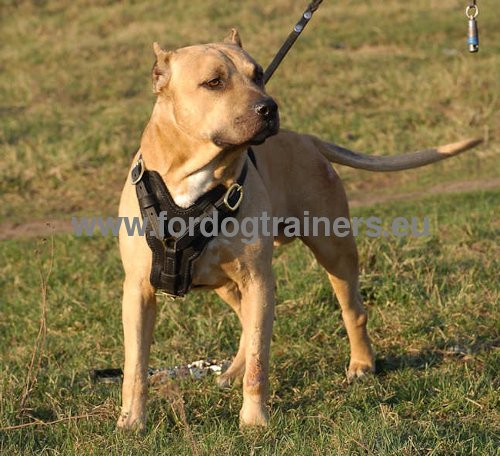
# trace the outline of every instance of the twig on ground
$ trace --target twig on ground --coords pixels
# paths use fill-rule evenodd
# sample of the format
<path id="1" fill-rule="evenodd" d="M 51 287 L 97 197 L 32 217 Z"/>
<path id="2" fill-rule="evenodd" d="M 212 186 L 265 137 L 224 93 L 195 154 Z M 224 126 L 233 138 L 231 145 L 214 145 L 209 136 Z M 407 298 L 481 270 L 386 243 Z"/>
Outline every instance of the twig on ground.
<path id="1" fill-rule="evenodd" d="M 158 394 L 159 394 L 169 401 L 173 410 L 176 415 L 178 414 L 188 437 L 192 452 L 193 455 L 198 456 L 200 453 L 188 422 L 185 411 L 185 403 L 177 385 L 172 381 L 168 381 L 167 383 L 162 385 L 158 390 Z"/>
<path id="2" fill-rule="evenodd" d="M 41 292 L 40 308 L 41 312 L 39 330 L 34 345 L 31 360 L 28 369 L 24 387 L 19 406 L 22 413 L 25 408 L 26 402 L 37 381 L 37 375 L 40 369 L 46 339 L 47 329 L 46 319 L 47 311 L 47 300 L 48 282 L 52 271 L 54 259 L 54 236 L 51 237 L 50 256 L 46 274 L 41 260 L 38 256 L 39 264 L 39 269 Z"/>
<path id="3" fill-rule="evenodd" d="M 35 426 L 48 426 L 64 422 L 73 421 L 89 418 L 98 417 L 106 417 L 110 416 L 110 413 L 104 410 L 102 406 L 98 406 L 92 411 L 88 413 L 78 415 L 70 416 L 47 422 L 39 420 L 37 420 L 17 425 L 7 426 L 0 428 L 0 432 L 15 430 Z"/>

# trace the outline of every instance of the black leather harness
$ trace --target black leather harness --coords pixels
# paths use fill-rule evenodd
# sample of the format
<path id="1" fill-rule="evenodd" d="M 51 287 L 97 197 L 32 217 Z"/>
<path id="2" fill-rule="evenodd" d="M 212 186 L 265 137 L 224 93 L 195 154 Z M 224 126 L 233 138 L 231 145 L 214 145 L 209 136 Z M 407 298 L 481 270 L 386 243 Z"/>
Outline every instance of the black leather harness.
<path id="1" fill-rule="evenodd" d="M 238 180 L 228 187 L 220 184 L 198 198 L 194 204 L 187 208 L 179 207 L 174 201 L 160 174 L 146 169 L 141 154 L 131 172 L 131 182 L 135 185 L 142 218 L 147 219 L 146 240 L 152 251 L 152 265 L 150 281 L 154 287 L 172 297 L 182 297 L 192 288 L 192 279 L 193 265 L 213 237 L 205 234 L 214 232 L 213 227 L 205 225 L 202 231 L 201 226 L 202 220 L 207 217 L 213 219 L 216 211 L 219 233 L 223 219 L 236 215 L 243 198 L 243 186 L 248 170 L 248 162 L 246 160 Z M 169 231 L 173 224 L 167 222 L 175 217 L 180 227 L 185 228 L 191 225 L 192 229 L 181 233 L 176 229 Z M 256 167 L 254 153 L 250 148 L 247 153 Z"/>

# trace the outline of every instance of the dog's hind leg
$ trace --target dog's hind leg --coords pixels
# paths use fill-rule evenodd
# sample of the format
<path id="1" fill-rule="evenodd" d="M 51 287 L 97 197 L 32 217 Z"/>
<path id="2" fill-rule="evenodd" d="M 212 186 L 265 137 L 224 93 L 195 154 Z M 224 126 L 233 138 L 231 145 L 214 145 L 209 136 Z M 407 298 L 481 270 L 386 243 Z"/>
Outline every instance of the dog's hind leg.
<path id="1" fill-rule="evenodd" d="M 120 416 L 117 423 L 118 427 L 129 430 L 142 430 L 145 426 L 145 410 L 148 384 L 147 373 L 149 354 L 156 314 L 156 300 L 154 292 L 148 280 L 139 280 L 134 277 L 126 277 L 124 284 L 124 290 L 122 316 L 123 321 L 125 354 L 124 379 L 122 389 L 122 407 Z"/>
<path id="2" fill-rule="evenodd" d="M 242 379 L 245 371 L 245 338 L 241 316 L 241 294 L 237 286 L 234 282 L 229 282 L 228 284 L 215 290 L 221 299 L 225 301 L 235 311 L 242 326 L 242 331 L 238 351 L 228 369 L 215 380 L 220 387 L 228 387 Z"/>
<path id="3" fill-rule="evenodd" d="M 347 375 L 349 380 L 360 377 L 375 370 L 374 356 L 367 330 L 367 317 L 358 288 L 358 255 L 353 236 L 350 234 L 346 237 L 310 237 L 302 240 L 310 247 L 320 264 L 326 269 L 330 281 L 341 307 L 342 315 L 350 343 L 351 357 Z"/>

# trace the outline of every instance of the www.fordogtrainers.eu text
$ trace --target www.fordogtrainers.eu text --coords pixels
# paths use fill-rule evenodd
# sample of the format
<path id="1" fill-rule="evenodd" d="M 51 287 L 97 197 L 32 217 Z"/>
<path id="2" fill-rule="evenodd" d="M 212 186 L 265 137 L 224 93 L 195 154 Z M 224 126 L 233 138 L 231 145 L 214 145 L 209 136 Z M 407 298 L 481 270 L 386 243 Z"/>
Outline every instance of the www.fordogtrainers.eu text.
<path id="1" fill-rule="evenodd" d="M 426 236 L 430 234 L 430 220 L 428 216 L 421 219 L 414 217 L 397 217 L 385 221 L 376 216 L 347 218 L 343 217 L 332 219 L 325 217 L 310 216 L 309 211 L 304 211 L 303 217 L 271 217 L 265 211 L 258 217 L 244 217 L 240 219 L 233 217 L 226 217 L 219 222 L 219 217 L 217 211 L 204 219 L 190 217 L 187 221 L 179 217 L 168 218 L 165 212 L 160 213 L 158 219 L 159 234 L 163 239 L 166 234 L 178 238 L 188 235 L 192 236 L 199 230 L 203 236 L 210 237 L 218 236 L 233 237 L 240 236 L 245 243 L 252 243 L 263 236 L 307 237 L 328 236 L 346 237 L 350 234 L 357 237 L 362 233 L 371 238 L 392 236 L 396 237 L 415 236 Z M 147 218 L 133 217 L 97 217 L 83 218 L 72 217 L 73 232 L 77 236 L 93 236 L 96 232 L 105 235 L 118 236 L 121 229 L 128 236 L 143 236 L 149 231 L 149 235 L 156 236 L 152 226 Z"/>

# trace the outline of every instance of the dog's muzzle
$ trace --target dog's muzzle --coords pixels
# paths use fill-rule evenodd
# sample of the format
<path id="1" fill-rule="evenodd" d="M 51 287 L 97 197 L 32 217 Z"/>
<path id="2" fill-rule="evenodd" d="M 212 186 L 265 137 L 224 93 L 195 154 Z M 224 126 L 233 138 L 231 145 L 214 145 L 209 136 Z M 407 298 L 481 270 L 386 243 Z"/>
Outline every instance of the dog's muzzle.
<path id="1" fill-rule="evenodd" d="M 263 128 L 251 139 L 250 144 L 261 144 L 269 137 L 278 133 L 279 129 L 280 121 L 279 117 L 278 106 L 274 100 L 270 96 L 260 100 L 253 106 L 254 111 L 261 119 L 263 123 Z"/>

